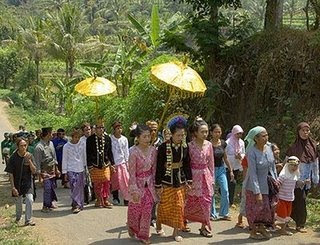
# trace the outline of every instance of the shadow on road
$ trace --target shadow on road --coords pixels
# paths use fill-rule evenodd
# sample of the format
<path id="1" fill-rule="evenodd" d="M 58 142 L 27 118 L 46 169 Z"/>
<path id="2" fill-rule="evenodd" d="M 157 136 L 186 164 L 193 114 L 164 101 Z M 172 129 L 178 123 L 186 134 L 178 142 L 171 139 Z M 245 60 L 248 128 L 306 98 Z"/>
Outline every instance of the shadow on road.
<path id="1" fill-rule="evenodd" d="M 42 210 L 34 210 L 33 215 L 34 217 L 39 218 L 51 218 L 62 217 L 70 215 L 75 215 L 69 210 L 61 210 L 58 209 L 51 211 L 48 213 L 44 213 L 40 211 Z"/>
<path id="2" fill-rule="evenodd" d="M 237 238 L 233 239 L 226 239 L 222 241 L 212 242 L 211 242 L 207 244 L 214 245 L 216 244 L 221 245 L 226 245 L 243 244 L 256 244 L 266 242 L 266 240 L 254 240 L 246 238 Z"/>
<path id="3" fill-rule="evenodd" d="M 217 234 L 226 235 L 236 235 L 240 233 L 248 233 L 248 230 L 247 229 L 243 229 L 236 227 L 232 227 L 232 228 L 225 230 L 222 231 L 217 233 Z"/>
<path id="4" fill-rule="evenodd" d="M 138 244 L 138 242 L 134 240 L 127 238 L 123 238 L 125 239 L 105 239 L 103 240 L 90 243 L 88 244 L 91 245 L 106 245 L 123 244 Z"/>

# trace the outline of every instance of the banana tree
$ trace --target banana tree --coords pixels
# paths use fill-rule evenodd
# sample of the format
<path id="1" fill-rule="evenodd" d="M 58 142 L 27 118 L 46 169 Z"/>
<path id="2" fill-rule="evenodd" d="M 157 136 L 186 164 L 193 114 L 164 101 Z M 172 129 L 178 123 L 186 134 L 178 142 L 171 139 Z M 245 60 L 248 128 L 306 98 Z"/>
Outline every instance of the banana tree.
<path id="1" fill-rule="evenodd" d="M 79 79 L 73 79 L 67 82 L 63 82 L 63 80 L 59 79 L 52 79 L 53 89 L 52 91 L 58 96 L 59 104 L 59 112 L 62 114 L 66 113 L 67 114 L 71 114 L 73 110 L 73 109 L 74 88 Z"/>
<path id="2" fill-rule="evenodd" d="M 150 23 L 149 28 L 143 26 L 143 24 L 138 21 L 133 15 L 129 14 L 128 13 L 128 18 L 129 20 L 138 32 L 140 36 L 141 40 L 140 41 L 141 45 L 145 45 L 154 50 L 155 50 L 159 47 L 160 43 L 160 26 L 159 9 L 158 5 L 153 5 L 152 8 Z"/>
<path id="3" fill-rule="evenodd" d="M 125 98 L 128 94 L 130 88 L 133 83 L 134 77 L 136 72 L 140 70 L 142 66 L 147 52 L 139 47 L 137 44 L 130 45 L 120 38 L 120 42 L 114 59 L 113 64 L 111 71 L 111 76 L 117 87 L 117 94 Z"/>

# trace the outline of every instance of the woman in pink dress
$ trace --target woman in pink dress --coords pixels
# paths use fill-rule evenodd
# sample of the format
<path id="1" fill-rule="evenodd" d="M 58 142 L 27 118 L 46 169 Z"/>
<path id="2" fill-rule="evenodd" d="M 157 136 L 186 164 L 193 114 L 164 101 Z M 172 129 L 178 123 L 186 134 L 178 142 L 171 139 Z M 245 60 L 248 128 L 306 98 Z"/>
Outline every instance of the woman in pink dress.
<path id="1" fill-rule="evenodd" d="M 136 238 L 145 244 L 150 244 L 150 225 L 153 205 L 157 198 L 154 185 L 157 157 L 156 149 L 152 146 L 150 146 L 151 136 L 151 131 L 149 127 L 145 125 L 138 125 L 134 131 L 138 141 L 138 145 L 133 146 L 130 150 L 129 161 L 129 199 L 127 223 L 129 236 L 133 238 Z"/>
<path id="2" fill-rule="evenodd" d="M 211 202 L 212 200 L 214 180 L 214 158 L 212 144 L 208 141 L 206 139 L 208 135 L 208 124 L 202 119 L 198 117 L 193 124 L 191 131 L 193 135 L 193 140 L 189 144 L 189 152 L 191 160 L 190 165 L 191 165 L 193 182 L 191 190 L 188 192 L 187 197 L 185 211 L 185 219 L 189 221 L 200 222 L 202 225 L 199 230 L 201 235 L 207 237 L 212 237 L 210 221 Z"/>

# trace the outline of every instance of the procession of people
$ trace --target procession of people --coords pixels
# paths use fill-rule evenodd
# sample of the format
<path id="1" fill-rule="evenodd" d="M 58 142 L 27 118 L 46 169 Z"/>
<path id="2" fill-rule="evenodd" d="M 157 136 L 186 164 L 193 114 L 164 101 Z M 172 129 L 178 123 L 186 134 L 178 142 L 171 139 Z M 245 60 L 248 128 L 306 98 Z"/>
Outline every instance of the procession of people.
<path id="1" fill-rule="evenodd" d="M 5 140 L 1 143 L 2 161 L 9 176 L 16 207 L 16 222 L 19 223 L 22 217 L 22 206 L 25 202 L 25 225 L 35 226 L 32 216 L 32 205 L 36 197 L 36 179 L 43 187 L 43 205 L 42 212 L 49 214 L 58 208 L 57 202 L 59 198 L 55 191 L 60 182 L 62 187 L 70 189 L 71 212 L 75 214 L 82 212 L 87 204 L 94 201 L 95 207 L 112 209 L 115 205 L 127 206 L 127 224 L 129 236 L 146 244 L 151 244 L 150 227 L 155 226 L 157 236 L 165 236 L 164 225 L 172 228 L 172 239 L 177 242 L 183 241 L 183 233 L 192 231 L 188 225 L 191 222 L 200 223 L 199 236 L 210 238 L 214 236 L 215 228 L 212 222 L 222 220 L 232 221 L 230 207 L 235 207 L 238 186 L 242 186 L 239 196 L 241 201 L 238 220 L 234 220 L 237 227 L 245 227 L 244 216 L 248 223 L 249 238 L 256 240 L 271 239 L 273 231 L 288 236 L 293 235 L 288 228 L 288 224 L 291 219 L 295 222 L 295 231 L 304 233 L 307 216 L 306 198 L 311 187 L 319 184 L 319 167 L 317 143 L 311 136 L 309 124 L 303 122 L 298 125 L 296 139 L 286 152 L 285 161 L 279 161 L 279 149 L 276 144 L 270 143 L 267 129 L 261 126 L 254 127 L 245 134 L 241 126 L 235 125 L 225 140 L 222 136 L 224 132 L 219 124 L 209 125 L 200 117 L 188 121 L 184 115 L 175 115 L 169 119 L 162 132 L 155 120 L 140 124 L 134 123 L 130 129 L 129 139 L 123 135 L 124 129 L 121 121 L 115 121 L 109 131 L 105 126 L 103 119 L 98 119 L 94 126 L 87 123 L 71 131 L 68 138 L 65 130 L 61 128 L 55 133 L 51 127 L 45 127 L 35 133 L 28 132 L 22 127 L 16 134 L 4 133 Z M 217 194 L 220 200 L 217 206 Z"/>

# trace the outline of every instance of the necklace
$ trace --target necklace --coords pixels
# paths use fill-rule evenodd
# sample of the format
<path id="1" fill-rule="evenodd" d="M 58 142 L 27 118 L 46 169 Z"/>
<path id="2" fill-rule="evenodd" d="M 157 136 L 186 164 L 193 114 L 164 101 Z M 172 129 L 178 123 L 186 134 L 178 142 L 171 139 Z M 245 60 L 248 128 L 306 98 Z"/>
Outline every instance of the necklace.
<path id="1" fill-rule="evenodd" d="M 211 140 L 212 145 L 215 147 L 217 147 L 221 145 L 221 141 L 219 138 L 215 143 L 214 140 Z"/>
<path id="2" fill-rule="evenodd" d="M 103 134 L 101 138 L 101 144 L 99 144 L 99 138 L 96 134 L 95 137 L 97 152 L 97 158 L 98 162 L 97 162 L 99 165 L 100 161 L 101 158 L 104 162 L 103 158 L 104 160 L 104 156 L 105 142 L 105 135 Z"/>
<path id="3" fill-rule="evenodd" d="M 175 144 L 169 140 L 166 144 L 166 171 L 165 175 L 167 176 L 171 176 L 172 171 L 173 155 L 172 151 L 172 147 L 174 147 L 177 152 L 180 147 L 181 150 L 180 163 L 183 159 L 183 144 Z"/>

